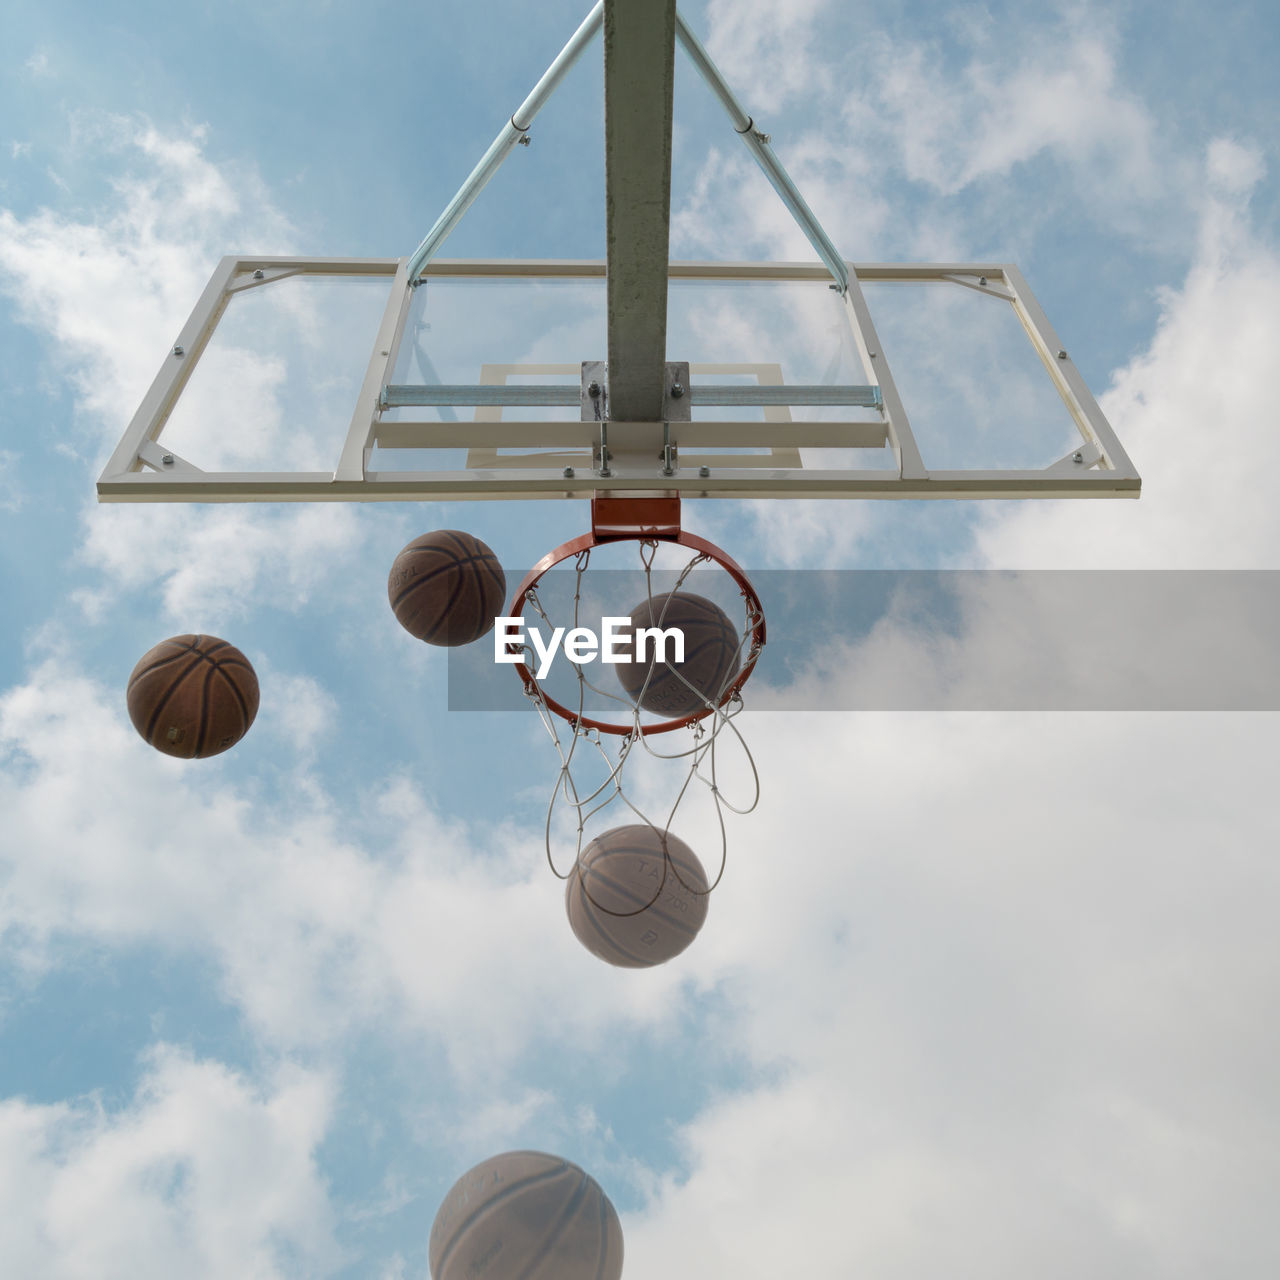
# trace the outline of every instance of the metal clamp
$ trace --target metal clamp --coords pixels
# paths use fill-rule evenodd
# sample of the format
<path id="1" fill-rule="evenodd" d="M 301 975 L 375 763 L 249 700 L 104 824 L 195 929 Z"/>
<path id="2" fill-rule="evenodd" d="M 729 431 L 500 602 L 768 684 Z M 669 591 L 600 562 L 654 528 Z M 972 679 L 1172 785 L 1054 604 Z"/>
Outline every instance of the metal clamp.
<path id="1" fill-rule="evenodd" d="M 606 479 L 612 475 L 610 464 L 611 457 L 608 445 L 608 421 L 601 421 L 600 426 L 599 461 L 598 474 Z"/>

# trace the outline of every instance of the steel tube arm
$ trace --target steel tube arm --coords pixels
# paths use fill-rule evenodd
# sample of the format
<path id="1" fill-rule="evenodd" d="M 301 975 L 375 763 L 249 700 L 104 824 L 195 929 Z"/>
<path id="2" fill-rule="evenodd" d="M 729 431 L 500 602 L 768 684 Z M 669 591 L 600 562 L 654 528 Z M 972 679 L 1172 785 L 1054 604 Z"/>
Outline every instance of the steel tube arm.
<path id="1" fill-rule="evenodd" d="M 581 402 L 581 388 L 571 385 L 528 385 L 503 383 L 491 384 L 388 385 L 382 391 L 380 406 L 383 410 L 435 406 L 578 407 Z M 874 385 L 832 385 L 806 384 L 774 385 L 708 384 L 690 384 L 686 393 L 691 404 L 701 406 L 845 406 L 880 408 L 882 404 L 881 388 Z"/>
<path id="2" fill-rule="evenodd" d="M 416 282 L 427 262 L 432 258 L 513 148 L 526 134 L 535 117 L 603 24 L 604 0 L 597 0 L 596 4 L 526 99 L 512 116 L 409 260 L 408 277 L 411 283 Z"/>
<path id="3" fill-rule="evenodd" d="M 770 147 L 767 136 L 756 130 L 752 118 L 745 112 L 701 43 L 678 12 L 675 20 L 677 38 L 705 81 L 723 105 L 736 131 L 743 139 L 767 178 L 843 291 L 848 288 L 848 269 L 843 259 Z"/>
<path id="4" fill-rule="evenodd" d="M 664 415 L 670 221 L 670 184 L 673 111 L 676 0 L 607 0 L 604 26 L 607 327 L 607 376 L 610 418 L 628 422 L 661 422 Z"/>

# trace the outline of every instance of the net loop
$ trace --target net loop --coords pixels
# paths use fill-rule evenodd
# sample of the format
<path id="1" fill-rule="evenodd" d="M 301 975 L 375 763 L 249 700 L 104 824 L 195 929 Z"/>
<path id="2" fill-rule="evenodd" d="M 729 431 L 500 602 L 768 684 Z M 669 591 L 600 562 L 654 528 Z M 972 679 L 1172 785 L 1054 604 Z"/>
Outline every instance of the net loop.
<path id="1" fill-rule="evenodd" d="M 531 643 L 524 643 L 524 693 L 535 705 L 560 762 L 546 811 L 544 840 L 547 863 L 558 879 L 568 880 L 579 870 L 589 825 L 615 807 L 618 813 L 610 827 L 636 820 L 657 832 L 664 845 L 663 872 L 652 898 L 634 910 L 620 911 L 596 900 L 583 880 L 583 890 L 597 910 L 616 916 L 639 915 L 659 899 L 671 874 L 687 893 L 703 897 L 720 885 L 727 862 L 726 812 L 745 816 L 754 810 L 760 799 L 759 775 L 751 751 L 735 720 L 746 709 L 741 689 L 764 647 L 764 610 L 745 576 L 723 553 L 689 534 L 678 539 L 692 550 L 656 611 L 653 579 L 659 547 L 673 543 L 641 536 L 629 540 L 638 550 L 650 618 L 661 628 L 672 602 L 697 567 L 713 563 L 731 574 L 738 585 L 744 615 L 732 664 L 721 688 L 709 694 L 697 688 L 671 661 L 655 656 L 635 698 L 602 687 L 585 673 L 585 663 L 574 660 L 574 696 L 557 702 L 530 673 Z M 690 884 L 665 849 L 672 826 L 701 793 L 709 800 L 719 835 L 719 860 L 706 889 Z M 578 628 L 590 593 L 584 580 L 596 541 L 588 535 L 545 559 L 517 594 L 511 613 L 527 609 L 555 633 L 557 610 L 539 595 L 538 580 L 552 565 L 569 560 L 574 574 L 571 612 L 571 628 Z M 664 679 L 675 681 L 697 696 L 699 706 L 685 717 L 656 724 L 644 722 L 641 704 L 656 673 L 664 669 Z M 647 776 L 634 785 L 625 767 L 634 757 L 657 769 L 676 770 L 679 778 L 674 799 L 664 813 L 652 813 Z M 749 781 L 745 795 L 726 795 L 721 779 L 723 751 L 732 746 L 747 766 Z M 587 714 L 587 693 L 620 708 L 617 722 L 602 721 Z M 678 729 L 687 732 L 687 742 L 663 750 L 656 744 Z M 555 847 L 573 842 L 572 859 L 557 858 Z M 617 752 L 610 756 L 605 736 L 618 736 Z"/>

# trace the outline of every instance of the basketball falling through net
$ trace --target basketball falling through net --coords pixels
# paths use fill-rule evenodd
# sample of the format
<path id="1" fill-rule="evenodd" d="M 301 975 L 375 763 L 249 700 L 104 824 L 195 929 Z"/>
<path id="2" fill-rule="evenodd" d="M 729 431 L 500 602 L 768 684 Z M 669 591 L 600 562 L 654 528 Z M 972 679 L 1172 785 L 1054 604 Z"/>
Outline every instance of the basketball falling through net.
<path id="1" fill-rule="evenodd" d="M 763 606 L 741 567 L 713 543 L 673 526 L 653 525 L 613 532 L 597 527 L 546 555 L 521 583 L 510 606 L 508 654 L 555 747 L 560 765 L 547 809 L 544 839 L 549 866 L 566 884 L 566 903 L 573 930 L 588 949 L 613 964 L 635 968 L 668 960 L 691 942 L 706 915 L 706 899 L 723 875 L 727 854 L 726 813 L 749 814 L 759 801 L 758 773 L 736 720 L 744 708 L 742 691 L 766 643 Z M 719 853 L 708 876 L 702 862 L 671 828 L 699 791 L 710 799 L 719 832 Z M 659 806 L 646 797 L 648 778 L 633 787 L 634 762 L 641 758 L 656 770 L 676 772 L 675 798 Z M 726 749 L 732 749 L 747 776 L 741 794 L 727 794 L 723 782 Z M 588 828 L 613 820 L 607 830 L 590 839 Z M 558 643 L 558 661 L 547 657 Z"/>

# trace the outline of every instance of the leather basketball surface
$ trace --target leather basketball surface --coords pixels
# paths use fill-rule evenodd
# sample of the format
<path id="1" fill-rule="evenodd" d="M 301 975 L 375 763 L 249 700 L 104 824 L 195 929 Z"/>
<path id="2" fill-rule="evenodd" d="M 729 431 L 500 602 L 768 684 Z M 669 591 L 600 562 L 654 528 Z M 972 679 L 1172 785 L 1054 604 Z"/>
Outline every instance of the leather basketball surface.
<path id="1" fill-rule="evenodd" d="M 255 671 L 243 653 L 227 641 L 209 635 L 182 635 L 165 640 L 148 651 L 135 666 L 127 686 L 127 707 L 132 722 L 144 740 L 163 753 L 180 758 L 204 758 L 221 753 L 241 740 L 252 724 L 259 708 L 259 686 Z"/>
<path id="2" fill-rule="evenodd" d="M 505 602 L 506 577 L 493 551 L 480 539 L 460 530 L 439 530 L 421 536 L 403 548 L 393 563 L 388 580 L 388 598 L 399 623 L 416 638 L 435 645 L 454 647 L 474 642 L 491 629 Z"/>
<path id="3" fill-rule="evenodd" d="M 645 710 L 671 719 L 703 709 L 708 701 L 716 703 L 739 669 L 740 636 L 725 612 L 710 599 L 688 592 L 674 592 L 654 596 L 632 610 L 629 627 L 620 629 L 620 635 L 634 635 L 637 628 L 681 629 L 684 636 L 684 657 L 682 662 L 652 662 L 655 650 L 647 648 L 644 661 L 633 660 L 614 667 L 627 694 Z M 668 661 L 673 651 L 667 647 Z"/>
<path id="4" fill-rule="evenodd" d="M 668 832 L 666 837 L 647 824 L 635 824 L 607 830 L 587 845 L 566 884 L 566 907 L 573 934 L 594 955 L 617 967 L 646 968 L 667 962 L 688 948 L 705 922 L 709 905 L 708 880 L 701 863 L 687 844 Z"/>
<path id="5" fill-rule="evenodd" d="M 439 1208 L 429 1237 L 429 1268 L 433 1280 L 621 1280 L 623 1258 L 622 1230 L 616 1212 L 600 1185 L 577 1165 L 556 1156 L 532 1151 L 515 1151 L 495 1156 L 474 1167 L 454 1184 Z"/>

